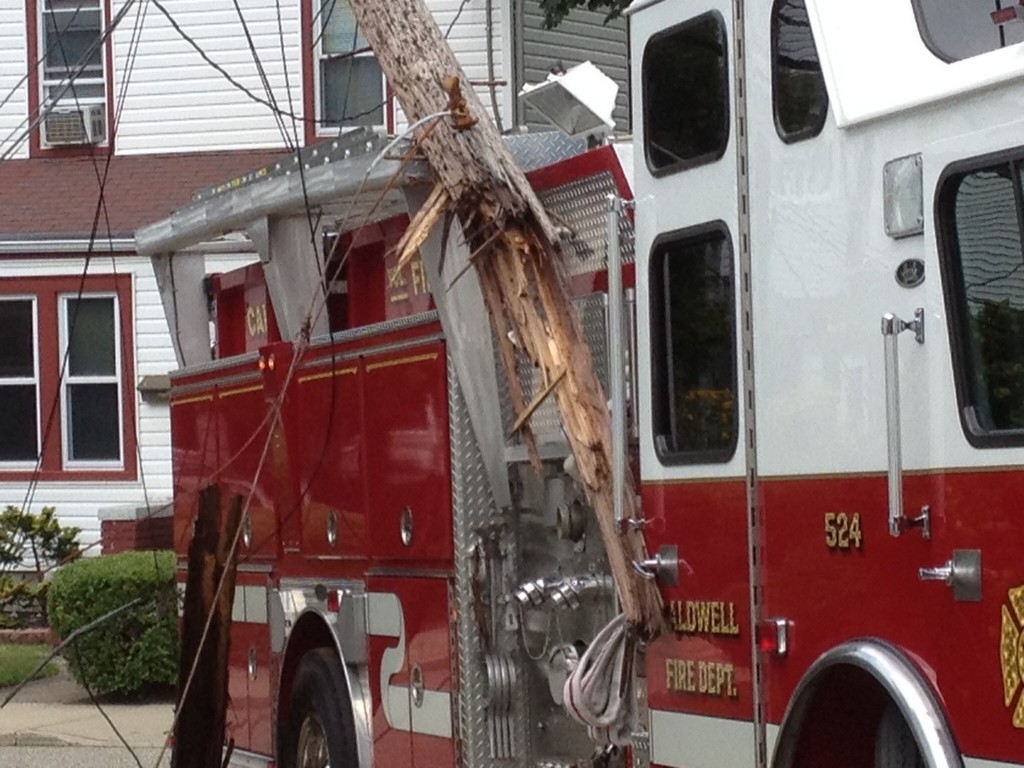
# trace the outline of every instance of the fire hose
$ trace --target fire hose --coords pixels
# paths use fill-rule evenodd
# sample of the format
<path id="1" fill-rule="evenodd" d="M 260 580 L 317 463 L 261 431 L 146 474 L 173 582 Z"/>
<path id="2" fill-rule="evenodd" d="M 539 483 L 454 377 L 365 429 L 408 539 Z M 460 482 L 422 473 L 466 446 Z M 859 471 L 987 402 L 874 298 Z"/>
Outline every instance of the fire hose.
<path id="1" fill-rule="evenodd" d="M 636 705 L 633 671 L 637 638 L 636 630 L 624 615 L 619 615 L 603 628 L 594 639 L 567 678 L 563 690 L 565 707 L 573 718 L 587 727 L 590 738 L 597 743 L 624 746 L 630 743 L 635 729 Z"/>

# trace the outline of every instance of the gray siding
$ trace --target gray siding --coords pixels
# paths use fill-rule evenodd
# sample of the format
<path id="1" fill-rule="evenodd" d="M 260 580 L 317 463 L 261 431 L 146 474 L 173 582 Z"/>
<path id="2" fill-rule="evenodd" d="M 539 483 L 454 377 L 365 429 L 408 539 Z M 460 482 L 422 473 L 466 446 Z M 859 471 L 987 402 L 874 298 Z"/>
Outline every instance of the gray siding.
<path id="1" fill-rule="evenodd" d="M 538 0 L 513 0 L 515 11 L 515 47 L 516 93 L 526 83 L 534 84 L 543 81 L 556 63 L 560 62 L 566 68 L 589 60 L 620 85 L 614 115 L 617 131 L 629 131 L 629 53 L 627 23 L 623 17 L 604 25 L 605 13 L 576 8 L 555 30 L 545 30 L 542 25 L 543 17 Z M 518 124 L 527 126 L 532 130 L 549 130 L 553 127 L 536 112 L 517 99 L 516 113 Z"/>

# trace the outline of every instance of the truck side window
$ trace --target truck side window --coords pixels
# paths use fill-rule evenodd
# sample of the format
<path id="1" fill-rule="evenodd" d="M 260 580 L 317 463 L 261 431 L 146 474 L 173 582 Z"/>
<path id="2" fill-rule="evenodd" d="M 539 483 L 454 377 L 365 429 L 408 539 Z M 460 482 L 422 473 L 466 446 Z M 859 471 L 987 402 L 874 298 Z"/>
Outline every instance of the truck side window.
<path id="1" fill-rule="evenodd" d="M 1021 232 L 1024 213 L 1021 191 L 1021 159 L 954 174 L 944 181 L 939 198 L 940 232 L 947 289 L 959 399 L 967 435 L 975 445 L 999 445 L 1024 442 L 1024 251 Z"/>
<path id="2" fill-rule="evenodd" d="M 724 153 L 729 139 L 729 102 L 726 32 L 724 20 L 718 13 L 709 12 L 652 36 L 644 51 L 641 72 L 644 115 L 644 146 L 648 167 L 653 174 L 662 175 L 718 160 Z"/>
<path id="3" fill-rule="evenodd" d="M 771 19 L 773 108 L 777 132 L 784 142 L 791 143 L 817 136 L 824 126 L 828 108 L 828 99 L 820 62 L 811 30 L 804 0 L 775 0 Z"/>
<path id="4" fill-rule="evenodd" d="M 1008 8 L 1015 3 L 986 0 L 913 0 L 913 7 L 919 31 L 925 43 L 936 56 L 946 61 L 957 61 L 1021 42 L 1024 38 L 1024 25 L 1016 24 L 996 25 L 993 21 L 991 14 L 1002 7 Z"/>
<path id="5" fill-rule="evenodd" d="M 737 442 L 737 405 L 738 401 L 734 314 L 735 288 L 732 250 L 725 224 L 720 222 L 667 235 L 655 242 L 650 266 L 654 436 L 656 452 L 664 464 L 729 461 Z"/>

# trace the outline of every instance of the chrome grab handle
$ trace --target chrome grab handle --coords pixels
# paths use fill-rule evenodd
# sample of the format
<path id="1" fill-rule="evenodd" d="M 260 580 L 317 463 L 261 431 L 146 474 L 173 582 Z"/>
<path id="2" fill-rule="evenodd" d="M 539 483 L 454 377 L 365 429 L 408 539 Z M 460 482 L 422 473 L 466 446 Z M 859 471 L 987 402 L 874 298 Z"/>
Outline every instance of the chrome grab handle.
<path id="1" fill-rule="evenodd" d="M 623 495 L 625 490 L 626 452 L 626 435 L 625 412 L 626 399 L 625 378 L 625 364 L 623 336 L 624 296 L 621 252 L 619 238 L 619 220 L 624 208 L 623 202 L 617 195 L 608 195 L 608 207 L 606 221 L 607 251 L 608 299 L 607 333 L 608 372 L 611 406 L 613 506 L 615 523 L 619 526 L 624 517 Z"/>
<path id="2" fill-rule="evenodd" d="M 953 550 L 952 557 L 944 565 L 920 568 L 917 573 L 921 581 L 940 581 L 953 589 L 954 600 L 976 602 L 982 600 L 982 576 L 981 551 L 975 549 Z"/>
<path id="3" fill-rule="evenodd" d="M 920 344 L 924 344 L 924 308 L 915 309 L 914 321 L 905 321 L 890 312 L 882 316 L 881 325 L 885 355 L 885 377 L 888 462 L 888 485 L 889 533 L 896 538 L 908 527 L 922 526 L 925 539 L 930 537 L 928 509 L 922 509 L 922 514 L 914 518 L 905 516 L 903 510 L 902 455 L 898 344 L 898 335 L 905 330 L 913 330 L 915 339 Z"/>

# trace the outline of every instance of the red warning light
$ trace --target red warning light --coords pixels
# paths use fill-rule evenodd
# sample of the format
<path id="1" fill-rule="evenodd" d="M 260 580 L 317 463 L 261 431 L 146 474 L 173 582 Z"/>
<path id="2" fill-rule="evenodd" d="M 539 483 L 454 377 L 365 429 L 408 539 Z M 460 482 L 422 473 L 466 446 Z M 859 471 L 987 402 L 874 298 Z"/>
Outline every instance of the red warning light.
<path id="1" fill-rule="evenodd" d="M 339 590 L 332 590 L 327 593 L 326 606 L 328 611 L 335 612 L 339 610 L 341 601 L 340 596 L 341 594 Z"/>

